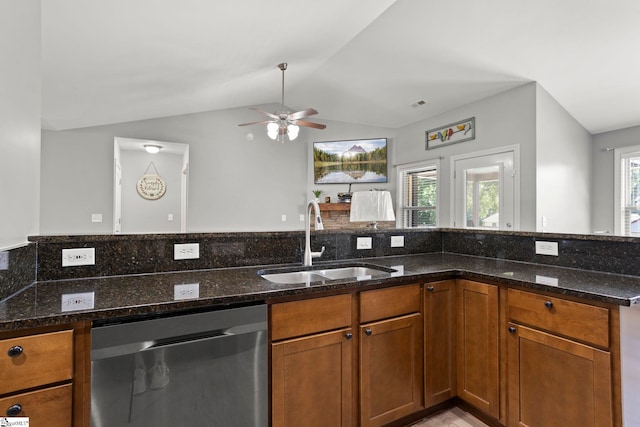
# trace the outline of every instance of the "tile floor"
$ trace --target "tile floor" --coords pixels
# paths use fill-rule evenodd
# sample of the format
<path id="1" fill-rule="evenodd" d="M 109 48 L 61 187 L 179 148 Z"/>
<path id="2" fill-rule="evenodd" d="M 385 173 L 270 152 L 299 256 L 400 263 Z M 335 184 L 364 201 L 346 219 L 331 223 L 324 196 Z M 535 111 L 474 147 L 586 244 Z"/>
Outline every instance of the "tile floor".
<path id="1" fill-rule="evenodd" d="M 487 425 L 463 410 L 457 407 L 451 408 L 435 414 L 410 426 L 412 427 L 488 427 Z"/>

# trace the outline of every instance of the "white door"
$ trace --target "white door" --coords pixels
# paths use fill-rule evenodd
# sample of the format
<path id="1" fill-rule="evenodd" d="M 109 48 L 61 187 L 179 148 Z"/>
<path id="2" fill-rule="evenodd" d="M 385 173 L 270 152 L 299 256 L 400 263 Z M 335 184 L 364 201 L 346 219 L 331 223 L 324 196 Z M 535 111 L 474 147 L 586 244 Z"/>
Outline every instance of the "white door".
<path id="1" fill-rule="evenodd" d="M 505 230 L 513 230 L 518 229 L 517 207 L 519 203 L 517 199 L 516 170 L 516 152 L 510 150 L 496 153 L 477 155 L 471 154 L 465 157 L 458 157 L 453 159 L 454 183 L 454 191 L 453 226 L 459 228 L 471 228 Z"/>
<path id="2" fill-rule="evenodd" d="M 118 234 L 121 233 L 122 199 L 122 175 L 121 166 L 117 159 L 115 159 L 114 176 L 114 234 Z"/>

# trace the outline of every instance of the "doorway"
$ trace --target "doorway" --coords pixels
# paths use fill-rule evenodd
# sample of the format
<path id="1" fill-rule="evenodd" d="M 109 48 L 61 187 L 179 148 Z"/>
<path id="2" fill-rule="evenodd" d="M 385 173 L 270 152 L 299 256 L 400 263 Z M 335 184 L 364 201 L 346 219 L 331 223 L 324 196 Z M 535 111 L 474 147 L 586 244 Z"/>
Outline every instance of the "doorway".
<path id="1" fill-rule="evenodd" d="M 452 157 L 453 185 L 453 219 L 452 223 L 455 228 L 492 229 L 497 230 L 519 230 L 519 181 L 517 171 L 519 164 L 519 155 L 517 145 L 499 149 L 467 154 Z"/>

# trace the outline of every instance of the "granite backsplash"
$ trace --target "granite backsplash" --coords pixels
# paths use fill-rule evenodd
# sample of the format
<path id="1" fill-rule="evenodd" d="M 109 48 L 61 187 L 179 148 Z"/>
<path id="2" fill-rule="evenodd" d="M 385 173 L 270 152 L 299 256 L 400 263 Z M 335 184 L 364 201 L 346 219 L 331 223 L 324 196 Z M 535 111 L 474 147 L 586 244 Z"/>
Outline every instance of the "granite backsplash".
<path id="1" fill-rule="evenodd" d="M 36 280 L 36 244 L 31 243 L 14 249 L 4 251 L 0 251 L 0 301 L 4 300 L 22 289 Z"/>
<path id="2" fill-rule="evenodd" d="M 302 263 L 304 232 L 267 232 L 253 233 L 241 232 L 239 233 L 166 234 L 148 235 L 43 236 L 31 237 L 38 244 L 38 257 L 37 280 L 42 281 L 65 279 L 204 269 L 292 263 Z M 437 252 L 442 250 L 441 234 L 437 231 L 377 230 L 313 232 L 311 239 L 312 251 L 319 251 L 324 245 L 325 251 L 322 257 L 313 262 L 382 256 Z M 61 249 L 95 247 L 95 265 L 67 267 L 61 267 Z M 174 260 L 174 243 L 199 243 L 199 259 Z M 372 249 L 356 250 L 356 237 L 372 237 Z M 404 248 L 391 248 L 390 241 L 391 236 L 404 235 Z"/>
<path id="3" fill-rule="evenodd" d="M 125 235 L 35 236 L 29 238 L 34 244 L 8 251 L 10 270 L 0 270 L 0 298 L 4 298 L 36 280 L 41 281 L 217 268 L 301 263 L 304 243 L 304 233 L 300 231 L 288 232 L 262 232 Z M 640 239 L 627 237 L 574 235 L 544 233 L 487 231 L 448 229 L 414 230 L 387 229 L 383 230 L 329 230 L 312 233 L 311 249 L 318 252 L 323 245 L 326 249 L 323 257 L 313 262 L 438 252 L 444 252 L 622 274 L 640 276 Z M 61 249 L 95 247 L 96 264 L 91 266 L 61 267 Z M 173 260 L 173 245 L 178 243 L 199 243 L 200 258 L 192 260 Z M 535 240 L 558 242 L 559 256 L 535 255 Z M 356 250 L 356 237 L 372 237 L 372 250 Z M 392 248 L 390 243 L 391 236 L 404 236 L 404 247 Z"/>

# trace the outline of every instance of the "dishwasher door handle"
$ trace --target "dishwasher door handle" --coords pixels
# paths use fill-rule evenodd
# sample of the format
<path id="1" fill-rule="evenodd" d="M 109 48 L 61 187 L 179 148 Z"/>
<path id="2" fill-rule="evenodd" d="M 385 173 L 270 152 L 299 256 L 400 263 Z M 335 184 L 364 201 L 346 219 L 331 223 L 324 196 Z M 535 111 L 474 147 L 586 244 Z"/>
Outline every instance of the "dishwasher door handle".
<path id="1" fill-rule="evenodd" d="M 217 330 L 204 333 L 191 334 L 175 337 L 145 341 L 130 343 L 97 349 L 92 350 L 92 361 L 128 355 L 141 352 L 149 351 L 161 348 L 165 348 L 192 343 L 200 342 L 208 340 L 213 340 L 263 331 L 266 333 L 266 322 L 261 322 L 253 324 L 242 325 L 223 330 Z"/>
<path id="2" fill-rule="evenodd" d="M 191 335 L 176 337 L 154 341 L 151 345 L 141 350 L 141 352 L 171 347 L 188 344 L 195 343 L 224 338 L 236 335 L 226 331 L 214 331 L 211 333 L 205 334 Z"/>

